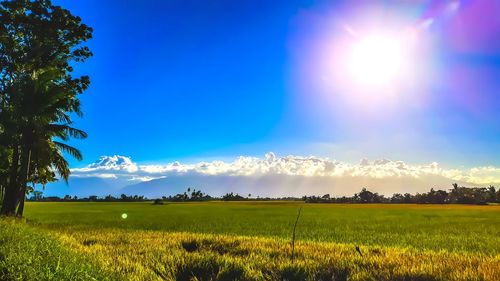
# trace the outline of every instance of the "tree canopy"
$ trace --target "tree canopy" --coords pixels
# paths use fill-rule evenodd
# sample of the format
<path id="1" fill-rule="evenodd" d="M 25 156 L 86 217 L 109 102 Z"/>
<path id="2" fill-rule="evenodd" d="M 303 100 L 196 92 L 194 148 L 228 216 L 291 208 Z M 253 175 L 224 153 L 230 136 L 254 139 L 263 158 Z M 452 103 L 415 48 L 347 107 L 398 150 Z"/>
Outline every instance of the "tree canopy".
<path id="1" fill-rule="evenodd" d="M 83 23 L 81 19 L 62 7 L 54 5 L 50 0 L 31 1 L 27 0 L 0 1 L 0 153 L 2 157 L 0 164 L 0 195 L 3 197 L 1 215 L 22 215 L 27 184 L 46 184 L 60 177 L 67 181 L 70 172 L 68 163 L 64 157 L 65 153 L 80 160 L 82 156 L 79 150 L 65 143 L 71 138 L 86 138 L 87 133 L 72 127 L 72 116 L 82 116 L 79 97 L 89 86 L 90 80 L 88 76 L 74 77 L 73 70 L 74 63 L 86 61 L 92 54 L 88 47 L 82 44 L 92 38 L 92 29 Z"/>

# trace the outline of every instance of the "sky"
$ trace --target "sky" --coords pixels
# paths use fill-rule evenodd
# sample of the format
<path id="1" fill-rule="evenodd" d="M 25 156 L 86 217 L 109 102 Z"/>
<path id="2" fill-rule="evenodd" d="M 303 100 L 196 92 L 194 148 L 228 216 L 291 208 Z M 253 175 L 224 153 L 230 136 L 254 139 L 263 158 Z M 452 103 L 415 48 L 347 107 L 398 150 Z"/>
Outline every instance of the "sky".
<path id="1" fill-rule="evenodd" d="M 457 170 L 470 174 L 473 169 L 495 169 L 500 166 L 500 115 L 498 111 L 500 101 L 500 1 L 486 0 L 329 1 L 274 1 L 234 0 L 205 1 L 183 0 L 153 0 L 65 1 L 53 1 L 69 9 L 95 30 L 93 39 L 87 43 L 95 55 L 85 63 L 76 65 L 75 75 L 85 74 L 91 76 L 92 86 L 81 97 L 85 117 L 75 120 L 75 126 L 88 132 L 89 139 L 71 142 L 84 153 L 84 161 L 69 161 L 76 174 L 100 162 L 101 157 L 123 156 L 137 165 L 166 166 L 176 162 L 191 164 L 219 161 L 232 164 L 240 156 L 265 160 L 269 151 L 279 159 L 291 155 L 324 159 L 360 166 L 365 161 L 391 160 L 421 166 L 437 163 L 446 171 Z"/>

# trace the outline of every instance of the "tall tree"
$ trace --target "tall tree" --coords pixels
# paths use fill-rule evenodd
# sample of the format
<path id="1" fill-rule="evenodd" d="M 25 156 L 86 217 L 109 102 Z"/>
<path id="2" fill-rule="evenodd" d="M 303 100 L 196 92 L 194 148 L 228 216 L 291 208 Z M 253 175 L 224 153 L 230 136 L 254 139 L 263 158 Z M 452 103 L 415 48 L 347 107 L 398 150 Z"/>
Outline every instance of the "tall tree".
<path id="1" fill-rule="evenodd" d="M 27 182 L 38 183 L 45 183 L 55 179 L 53 172 L 57 172 L 60 177 L 67 181 L 69 176 L 69 169 L 68 164 L 60 153 L 63 151 L 81 161 L 82 156 L 79 150 L 60 141 L 56 141 L 55 138 L 65 141 L 72 137 L 81 139 L 87 137 L 86 133 L 71 126 L 71 122 L 65 119 L 66 112 L 72 110 L 72 100 L 67 97 L 66 86 L 54 83 L 59 75 L 57 71 L 45 70 L 28 77 L 24 82 L 21 96 L 26 98 L 16 107 L 21 109 L 28 122 L 23 124 L 23 135 L 22 148 L 28 154 L 23 157 L 27 164 L 22 164 L 20 180 L 21 188 L 20 202 L 17 215 L 22 217 Z"/>
<path id="2" fill-rule="evenodd" d="M 87 134 L 71 127 L 71 114 L 81 115 L 80 104 L 78 97 L 89 85 L 89 77 L 85 76 L 74 78 L 72 74 L 74 63 L 84 61 L 92 55 L 89 49 L 81 44 L 91 38 L 92 29 L 82 23 L 80 18 L 71 14 L 68 10 L 52 4 L 50 0 L 0 1 L 0 119 L 2 123 L 0 142 L 0 149 L 6 150 L 9 157 L 6 163 L 0 163 L 6 172 L 5 189 L 1 212 L 2 215 L 22 214 L 27 183 L 47 182 L 55 179 L 54 170 L 65 180 L 69 175 L 68 165 L 62 154 L 63 151 L 81 160 L 81 152 L 53 138 L 58 138 L 65 141 L 72 137 L 84 138 Z"/>

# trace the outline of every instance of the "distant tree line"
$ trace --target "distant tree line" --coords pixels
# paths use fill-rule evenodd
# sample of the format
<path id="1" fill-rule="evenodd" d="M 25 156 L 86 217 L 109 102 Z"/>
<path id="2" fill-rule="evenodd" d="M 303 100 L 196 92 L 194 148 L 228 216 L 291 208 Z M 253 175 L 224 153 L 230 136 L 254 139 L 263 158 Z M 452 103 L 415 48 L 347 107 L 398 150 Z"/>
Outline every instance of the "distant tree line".
<path id="1" fill-rule="evenodd" d="M 102 197 L 97 196 L 93 195 L 86 197 L 82 197 L 66 195 L 64 197 L 52 196 L 44 197 L 42 191 L 34 191 L 31 196 L 26 200 L 30 201 L 51 202 L 142 202 L 151 200 L 143 196 L 136 195 L 130 196 L 122 194 L 118 197 L 116 197 L 109 195 Z"/>
<path id="2" fill-rule="evenodd" d="M 302 199 L 297 197 L 259 197 L 261 196 L 254 197 L 250 194 L 246 197 L 240 195 L 236 193 L 230 192 L 231 193 L 227 193 L 220 198 L 220 200 L 225 201 L 302 201 Z"/>
<path id="3" fill-rule="evenodd" d="M 153 201 L 157 204 L 161 202 L 189 202 L 212 201 L 222 200 L 223 201 L 302 201 L 302 198 L 292 197 L 283 197 L 279 198 L 265 197 L 251 197 L 250 193 L 246 198 L 236 193 L 231 192 L 226 194 L 221 197 L 214 197 L 195 189 L 188 188 L 185 192 L 174 195 L 167 196 L 163 196 L 160 198 L 148 198 L 144 196 L 133 195 L 132 197 L 122 193 L 118 198 L 111 195 L 101 197 L 94 195 L 86 197 L 82 197 L 66 195 L 64 197 L 52 196 L 43 197 L 43 191 L 30 190 L 29 194 L 32 195 L 26 200 L 30 201 L 51 202 L 138 202 Z"/>
<path id="4" fill-rule="evenodd" d="M 165 202 L 189 202 L 212 201 L 218 200 L 225 201 L 303 201 L 307 203 L 394 203 L 401 204 L 405 203 L 424 204 L 477 204 L 500 203 L 500 188 L 498 191 L 494 186 L 484 187 L 461 187 L 454 183 L 449 191 L 443 190 L 436 190 L 432 188 L 429 192 L 412 194 L 408 193 L 403 194 L 396 193 L 389 197 L 370 191 L 365 188 L 352 196 L 332 197 L 328 194 L 321 196 L 305 196 L 301 198 L 293 197 L 254 197 L 250 194 L 246 197 L 240 195 L 236 193 L 231 192 L 219 197 L 214 197 L 195 189 L 188 188 L 186 192 L 177 194 L 173 196 L 166 196 L 151 199 L 144 196 L 135 195 L 131 196 L 122 193 L 118 198 L 111 195 L 100 197 L 94 195 L 87 197 L 80 197 L 67 195 L 63 197 L 52 196 L 44 197 L 41 191 L 29 190 L 31 196 L 27 199 L 31 201 L 54 202 L 141 202 L 154 200 L 156 203 Z"/>
<path id="5" fill-rule="evenodd" d="M 389 197 L 368 190 L 364 188 L 359 192 L 350 197 L 346 196 L 340 197 L 332 197 L 328 194 L 321 196 L 304 196 L 302 199 L 307 203 L 399 203 L 434 204 L 477 204 L 500 203 L 500 189 L 496 190 L 494 186 L 484 187 L 461 187 L 454 183 L 449 191 L 443 190 L 436 190 L 432 188 L 429 192 L 412 194 L 408 193 L 403 194 L 399 193 L 396 193 Z"/>
<path id="6" fill-rule="evenodd" d="M 200 190 L 197 191 L 196 189 L 191 190 L 191 188 L 188 188 L 186 192 L 177 194 L 173 196 L 167 196 L 169 197 L 164 196 L 162 197 L 163 201 L 178 202 L 200 201 L 208 201 L 216 199 L 217 198 L 212 197 L 209 195 L 204 193 Z"/>
<path id="7" fill-rule="evenodd" d="M 155 198 L 151 199 L 144 196 L 135 195 L 129 196 L 125 194 L 121 194 L 118 198 L 111 195 L 104 196 L 100 197 L 95 195 L 93 195 L 86 197 L 82 197 L 66 195 L 64 197 L 52 196 L 44 197 L 42 191 L 32 191 L 28 201 L 55 202 L 142 202 L 149 201 L 153 200 L 158 202 L 162 201 L 177 202 L 202 201 L 218 200 L 219 198 L 210 196 L 204 193 L 199 190 L 188 188 L 186 192 L 182 193 L 172 196 L 163 196 L 160 198 Z"/>

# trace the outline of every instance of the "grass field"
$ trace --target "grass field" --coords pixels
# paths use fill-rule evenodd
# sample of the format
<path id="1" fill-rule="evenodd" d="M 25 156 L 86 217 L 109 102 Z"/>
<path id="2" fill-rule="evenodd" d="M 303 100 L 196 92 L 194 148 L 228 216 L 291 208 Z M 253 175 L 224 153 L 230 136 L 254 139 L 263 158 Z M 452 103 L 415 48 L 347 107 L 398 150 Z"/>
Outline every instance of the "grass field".
<path id="1" fill-rule="evenodd" d="M 51 236 L 61 249 L 80 255 L 89 272 L 100 268 L 99 273 L 109 279 L 144 280 L 394 280 L 500 280 L 500 206 L 424 205 L 359 205 L 309 204 L 282 202 L 207 202 L 203 203 L 174 203 L 162 205 L 147 203 L 29 203 L 26 210 L 27 224 L 22 226 L 29 232 L 40 231 L 36 235 Z M 296 260 L 292 263 L 290 258 L 292 229 L 298 209 L 303 207 L 297 230 Z M 68 261 L 69 272 L 75 264 Z M 128 215 L 125 220 L 121 216 L 124 212 Z"/>
<path id="2" fill-rule="evenodd" d="M 172 203 L 164 205 L 151 205 L 151 203 L 28 203 L 26 217 L 50 228 L 72 227 L 78 229 L 112 228 L 180 232 L 209 233 L 289 238 L 292 230 L 299 207 L 303 208 L 297 231 L 297 239 L 311 241 L 345 243 L 379 246 L 412 247 L 419 249 L 458 251 L 492 254 L 500 254 L 500 206 L 442 205 L 394 205 L 314 204 L 270 202 L 208 202 L 204 203 Z M 124 212 L 128 215 L 127 220 L 120 217 Z"/>

